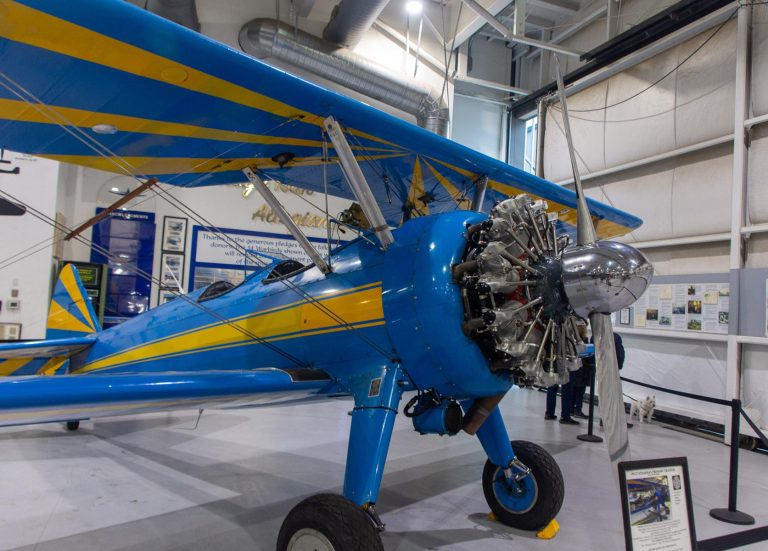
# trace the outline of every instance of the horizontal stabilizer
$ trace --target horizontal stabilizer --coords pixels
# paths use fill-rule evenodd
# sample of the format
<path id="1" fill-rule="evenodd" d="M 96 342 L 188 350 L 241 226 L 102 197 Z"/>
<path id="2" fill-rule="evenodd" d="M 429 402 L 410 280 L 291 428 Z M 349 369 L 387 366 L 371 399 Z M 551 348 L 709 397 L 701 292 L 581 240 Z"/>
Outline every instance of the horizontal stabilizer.
<path id="1" fill-rule="evenodd" d="M 89 336 L 8 343 L 0 344 L 0 376 L 45 375 L 50 375 L 63 372 L 66 360 L 74 354 L 92 345 L 96 340 L 96 335 Z"/>
<path id="2" fill-rule="evenodd" d="M 0 380 L 0 426 L 64 421 L 187 408 L 210 408 L 235 402 L 250 404 L 257 402 L 275 403 L 285 398 L 316 395 L 332 383 L 327 373 L 317 370 L 299 370 L 295 374 L 288 370 L 267 368 L 247 371 L 224 371 L 107 375 L 65 375 L 58 377 L 20 377 Z"/>

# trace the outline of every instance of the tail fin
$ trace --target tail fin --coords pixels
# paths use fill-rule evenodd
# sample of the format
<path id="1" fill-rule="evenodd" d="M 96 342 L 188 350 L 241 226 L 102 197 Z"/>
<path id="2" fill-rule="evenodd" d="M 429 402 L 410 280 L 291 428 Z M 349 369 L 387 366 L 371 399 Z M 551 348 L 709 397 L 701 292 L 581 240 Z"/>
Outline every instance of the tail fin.
<path id="1" fill-rule="evenodd" d="M 85 336 L 102 331 L 91 302 L 83 286 L 77 270 L 72 264 L 67 264 L 61 271 L 54 290 L 48 317 L 46 339 L 58 339 Z"/>

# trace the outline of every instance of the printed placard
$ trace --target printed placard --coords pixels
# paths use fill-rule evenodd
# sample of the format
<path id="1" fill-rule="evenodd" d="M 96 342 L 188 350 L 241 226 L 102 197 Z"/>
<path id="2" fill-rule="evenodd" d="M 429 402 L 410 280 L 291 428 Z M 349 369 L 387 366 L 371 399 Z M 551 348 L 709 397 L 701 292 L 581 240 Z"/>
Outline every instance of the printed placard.
<path id="1" fill-rule="evenodd" d="M 623 462 L 618 463 L 626 546 L 627 551 L 696 551 L 696 539 L 687 462 L 685 457 Z"/>

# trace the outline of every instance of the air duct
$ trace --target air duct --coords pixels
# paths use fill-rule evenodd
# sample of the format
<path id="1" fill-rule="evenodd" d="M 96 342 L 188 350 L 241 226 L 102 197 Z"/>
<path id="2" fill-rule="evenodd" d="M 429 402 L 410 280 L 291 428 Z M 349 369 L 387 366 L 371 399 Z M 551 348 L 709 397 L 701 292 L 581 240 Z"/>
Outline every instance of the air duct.
<path id="1" fill-rule="evenodd" d="M 362 37 L 370 28 L 386 6 L 390 0 L 343 0 L 334 8 L 332 17 L 323 32 L 323 39 L 331 43 L 340 45 L 344 47 L 352 48 L 358 44 Z"/>
<path id="2" fill-rule="evenodd" d="M 200 24 L 197 12 L 195 0 L 147 0 L 146 5 L 147 10 L 160 16 L 189 28 L 198 32 L 200 31 Z"/>
<path id="3" fill-rule="evenodd" d="M 346 49 L 339 50 L 336 46 L 314 36 L 273 20 L 256 19 L 244 25 L 240 32 L 239 41 L 241 48 L 247 53 L 260 59 L 274 58 L 316 75 L 377 100 L 390 106 L 415 116 L 418 126 L 446 137 L 448 128 L 448 109 L 446 100 L 424 85 L 397 75 Z"/>

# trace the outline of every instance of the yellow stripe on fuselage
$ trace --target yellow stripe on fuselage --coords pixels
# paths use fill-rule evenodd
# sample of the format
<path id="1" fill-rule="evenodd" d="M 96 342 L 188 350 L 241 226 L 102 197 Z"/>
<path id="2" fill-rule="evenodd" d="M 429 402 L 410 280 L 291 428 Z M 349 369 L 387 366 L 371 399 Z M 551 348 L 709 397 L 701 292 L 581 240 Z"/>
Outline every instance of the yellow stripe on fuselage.
<path id="1" fill-rule="evenodd" d="M 313 302 L 303 301 L 289 307 L 280 307 L 255 313 L 226 323 L 219 323 L 194 329 L 115 353 L 87 364 L 73 372 L 82 373 L 153 360 L 179 356 L 204 350 L 216 350 L 260 342 L 249 335 L 268 341 L 303 337 L 329 332 L 346 330 L 351 326 L 358 327 L 383 324 L 382 288 L 377 286 L 366 286 L 358 291 L 331 297 L 319 297 L 314 300 L 322 300 L 323 309 Z"/>

